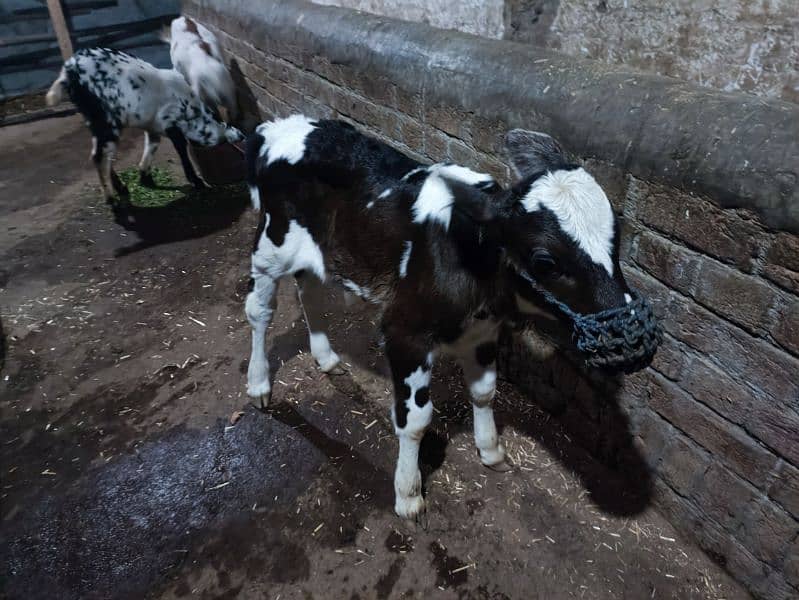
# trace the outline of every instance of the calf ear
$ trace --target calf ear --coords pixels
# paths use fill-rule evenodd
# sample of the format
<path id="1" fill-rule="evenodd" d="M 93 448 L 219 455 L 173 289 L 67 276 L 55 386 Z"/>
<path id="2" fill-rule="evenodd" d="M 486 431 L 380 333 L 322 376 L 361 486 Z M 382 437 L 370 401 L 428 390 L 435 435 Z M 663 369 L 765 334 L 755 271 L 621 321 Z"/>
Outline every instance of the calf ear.
<path id="1" fill-rule="evenodd" d="M 505 146 L 515 171 L 520 179 L 524 177 L 549 170 L 567 161 L 564 151 L 558 142 L 547 134 L 519 129 L 514 129 L 507 133 L 505 139 Z"/>

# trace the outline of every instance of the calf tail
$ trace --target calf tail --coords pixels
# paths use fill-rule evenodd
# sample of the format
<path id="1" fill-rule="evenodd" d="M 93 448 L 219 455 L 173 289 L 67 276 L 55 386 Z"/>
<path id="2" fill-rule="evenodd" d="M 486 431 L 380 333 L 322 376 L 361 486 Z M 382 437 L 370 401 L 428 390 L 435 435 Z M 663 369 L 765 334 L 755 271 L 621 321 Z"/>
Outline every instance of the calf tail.
<path id="1" fill-rule="evenodd" d="M 246 172 L 247 180 L 250 191 L 252 205 L 254 210 L 260 211 L 261 207 L 260 194 L 258 184 L 258 167 L 261 150 L 265 140 L 263 136 L 256 132 L 247 137 L 245 150 Z"/>
<path id="2" fill-rule="evenodd" d="M 58 77 L 52 84 L 47 93 L 45 98 L 47 106 L 54 106 L 61 102 L 63 98 L 63 93 L 66 88 L 67 82 L 67 75 L 66 70 L 63 66 Z"/>

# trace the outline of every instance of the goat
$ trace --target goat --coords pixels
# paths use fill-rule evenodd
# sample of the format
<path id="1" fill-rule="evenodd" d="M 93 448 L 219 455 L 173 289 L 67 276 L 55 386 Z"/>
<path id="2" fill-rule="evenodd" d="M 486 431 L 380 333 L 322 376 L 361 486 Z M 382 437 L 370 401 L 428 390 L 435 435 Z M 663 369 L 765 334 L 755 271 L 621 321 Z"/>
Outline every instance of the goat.
<path id="1" fill-rule="evenodd" d="M 183 75 L 197 96 L 210 107 L 218 111 L 224 121 L 235 122 L 237 111 L 235 85 L 222 56 L 217 40 L 213 33 L 201 24 L 187 17 L 178 17 L 172 21 L 170 30 L 162 32 L 161 39 L 170 44 L 170 56 L 174 68 Z"/>
<path id="2" fill-rule="evenodd" d="M 46 103 L 51 106 L 61 101 L 65 91 L 84 117 L 93 136 L 92 159 L 97 169 L 105 198 L 110 201 L 115 191 L 121 197 L 127 196 L 127 190 L 112 168 L 121 131 L 128 126 L 145 129 L 144 149 L 139 168 L 141 182 L 152 185 L 150 167 L 162 135 L 166 135 L 172 142 L 179 156 L 187 179 L 195 186 L 205 185 L 196 173 L 187 153 L 187 140 L 206 146 L 243 140 L 243 133 L 218 120 L 191 90 L 182 75 L 172 69 L 159 69 L 144 61 L 122 52 L 106 48 L 80 49 L 65 62 L 58 77 L 47 92 Z"/>
<path id="3" fill-rule="evenodd" d="M 323 372 L 330 372 L 341 362 L 323 329 L 320 288 L 324 282 L 335 282 L 382 307 L 381 326 L 396 395 L 391 417 L 400 443 L 395 475 L 395 511 L 401 517 L 418 519 L 425 511 L 418 460 L 420 442 L 434 412 L 428 391 L 435 357 L 441 352 L 453 355 L 461 365 L 473 406 L 475 441 L 482 464 L 497 470 L 509 469 L 491 410 L 496 386 L 497 337 L 502 322 L 519 314 L 548 311 L 538 286 L 575 310 L 588 313 L 627 306 L 631 297 L 618 262 L 618 226 L 609 200 L 594 178 L 580 166 L 569 162 L 557 142 L 547 135 L 514 129 L 506 137 L 506 146 L 519 177 L 512 189 L 502 189 L 491 176 L 452 164 L 423 165 L 341 121 L 315 120 L 299 115 L 259 125 L 247 141 L 246 158 L 251 199 L 261 213 L 251 258 L 251 287 L 244 310 L 252 328 L 252 346 L 247 375 L 247 393 L 265 408 L 272 392 L 265 345 L 278 278 L 294 274 L 310 337 L 311 352 Z"/>

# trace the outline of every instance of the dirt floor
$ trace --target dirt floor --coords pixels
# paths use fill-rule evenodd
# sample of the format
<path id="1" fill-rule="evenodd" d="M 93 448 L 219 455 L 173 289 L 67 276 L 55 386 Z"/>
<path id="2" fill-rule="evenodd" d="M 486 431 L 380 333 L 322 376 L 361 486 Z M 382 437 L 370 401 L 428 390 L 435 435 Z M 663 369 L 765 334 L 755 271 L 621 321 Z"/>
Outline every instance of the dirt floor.
<path id="1" fill-rule="evenodd" d="M 117 225 L 102 198 L 89 158 L 90 140 L 78 116 L 0 128 L 0 304 L 7 353 L 0 377 L 0 417 L 2 448 L 2 594 L 9 598 L 416 598 L 629 598 L 744 598 L 748 595 L 702 553 L 682 540 L 655 510 L 632 500 L 636 484 L 594 462 L 569 441 L 556 422 L 504 382 L 499 385 L 498 418 L 515 470 L 502 475 L 482 468 L 471 443 L 470 410 L 455 369 L 444 364 L 433 379 L 437 413 L 422 449 L 430 520 L 427 531 L 401 521 L 393 515 L 392 469 L 397 447 L 388 416 L 391 392 L 372 308 L 331 295 L 330 328 L 333 347 L 345 356 L 350 373 L 327 378 L 314 367 L 291 281 L 281 285 L 277 315 L 270 336 L 272 364 L 278 366 L 272 408 L 262 413 L 249 406 L 244 390 L 250 333 L 243 312 L 255 219 L 244 196 L 220 197 L 214 205 L 197 208 L 182 200 L 165 208 L 139 209 L 129 230 Z M 118 164 L 134 165 L 140 151 L 141 138 L 129 131 Z M 174 153 L 164 145 L 157 162 L 179 173 Z"/>

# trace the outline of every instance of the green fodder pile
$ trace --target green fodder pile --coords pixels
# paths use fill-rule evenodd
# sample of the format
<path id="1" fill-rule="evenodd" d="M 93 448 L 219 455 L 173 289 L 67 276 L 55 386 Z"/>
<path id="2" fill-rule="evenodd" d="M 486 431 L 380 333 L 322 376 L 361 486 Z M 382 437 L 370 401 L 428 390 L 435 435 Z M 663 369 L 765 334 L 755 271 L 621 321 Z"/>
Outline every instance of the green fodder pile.
<path id="1" fill-rule="evenodd" d="M 171 172 L 163 168 L 153 167 L 151 171 L 154 186 L 143 185 L 140 181 L 138 168 L 132 167 L 119 172 L 119 177 L 128 189 L 130 202 L 136 207 L 143 208 L 159 208 L 184 200 L 190 201 L 194 209 L 210 208 L 227 199 L 237 203 L 242 200 L 248 198 L 246 187 L 243 183 L 216 186 L 209 188 L 196 188 L 188 184 L 177 181 Z"/>

